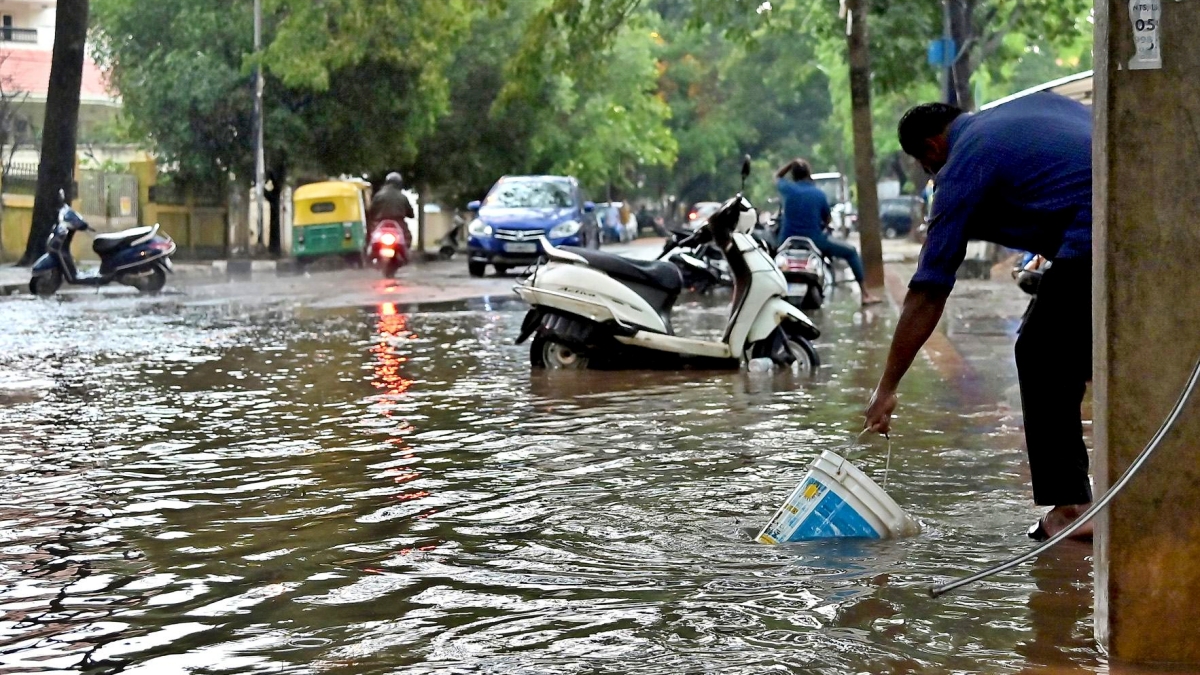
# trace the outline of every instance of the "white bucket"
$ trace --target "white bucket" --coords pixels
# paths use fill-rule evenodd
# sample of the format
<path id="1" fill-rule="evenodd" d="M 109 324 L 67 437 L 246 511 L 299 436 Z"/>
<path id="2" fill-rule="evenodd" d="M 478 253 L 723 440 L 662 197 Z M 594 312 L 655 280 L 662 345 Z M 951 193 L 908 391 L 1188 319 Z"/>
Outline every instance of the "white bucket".
<path id="1" fill-rule="evenodd" d="M 830 451 L 825 451 L 810 465 L 808 474 L 758 535 L 756 540 L 767 545 L 815 539 L 844 537 L 879 538 L 910 536 L 919 532 L 919 525 L 902 510 L 890 496 L 849 461 Z"/>

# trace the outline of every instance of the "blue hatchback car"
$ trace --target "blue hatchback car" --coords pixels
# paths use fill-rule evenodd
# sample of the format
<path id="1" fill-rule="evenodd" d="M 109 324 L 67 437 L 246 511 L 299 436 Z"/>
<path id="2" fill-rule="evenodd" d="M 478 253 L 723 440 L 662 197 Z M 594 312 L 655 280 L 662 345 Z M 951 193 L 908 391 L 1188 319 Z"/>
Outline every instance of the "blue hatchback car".
<path id="1" fill-rule="evenodd" d="M 498 274 L 505 274 L 511 267 L 534 264 L 543 253 L 539 240 L 543 235 L 555 246 L 599 247 L 600 238 L 594 214 L 595 204 L 585 200 L 577 180 L 571 177 L 547 176 L 505 176 L 491 188 L 485 200 L 472 202 L 467 207 L 477 215 L 468 227 L 468 264 L 470 275 L 478 277 L 484 275 L 489 264 L 494 266 Z"/>

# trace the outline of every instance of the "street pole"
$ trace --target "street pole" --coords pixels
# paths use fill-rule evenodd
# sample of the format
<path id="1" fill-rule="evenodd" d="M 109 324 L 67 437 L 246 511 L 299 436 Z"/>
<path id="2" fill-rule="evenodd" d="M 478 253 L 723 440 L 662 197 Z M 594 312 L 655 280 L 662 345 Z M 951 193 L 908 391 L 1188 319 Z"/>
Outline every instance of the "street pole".
<path id="1" fill-rule="evenodd" d="M 255 96 L 254 122 L 255 126 L 255 202 L 258 227 L 258 245 L 261 249 L 264 245 L 265 220 L 264 215 L 265 181 L 264 132 L 264 107 L 263 103 L 264 83 L 262 64 L 262 0 L 254 0 L 254 49 L 256 57 Z"/>

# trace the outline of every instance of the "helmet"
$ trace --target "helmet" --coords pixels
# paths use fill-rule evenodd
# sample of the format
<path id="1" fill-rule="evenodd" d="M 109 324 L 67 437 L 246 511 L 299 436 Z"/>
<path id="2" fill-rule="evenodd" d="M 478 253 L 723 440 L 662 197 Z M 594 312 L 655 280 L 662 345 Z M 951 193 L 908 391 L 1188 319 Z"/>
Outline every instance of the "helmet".
<path id="1" fill-rule="evenodd" d="M 388 173 L 385 179 L 385 183 L 395 185 L 399 187 L 403 187 L 403 179 L 402 175 L 398 172 L 393 171 L 393 172 Z"/>

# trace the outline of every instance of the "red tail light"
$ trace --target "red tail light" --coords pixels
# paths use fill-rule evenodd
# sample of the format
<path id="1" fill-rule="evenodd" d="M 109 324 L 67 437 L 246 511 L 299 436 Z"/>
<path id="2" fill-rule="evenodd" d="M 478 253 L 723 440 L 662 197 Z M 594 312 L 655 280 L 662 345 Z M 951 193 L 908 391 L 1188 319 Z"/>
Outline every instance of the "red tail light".
<path id="1" fill-rule="evenodd" d="M 381 243 L 386 246 L 391 246 L 395 245 L 397 241 L 397 237 L 393 234 L 389 233 L 384 233 L 380 238 Z"/>

